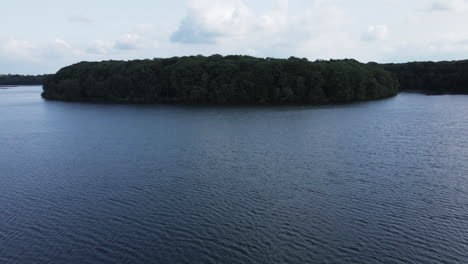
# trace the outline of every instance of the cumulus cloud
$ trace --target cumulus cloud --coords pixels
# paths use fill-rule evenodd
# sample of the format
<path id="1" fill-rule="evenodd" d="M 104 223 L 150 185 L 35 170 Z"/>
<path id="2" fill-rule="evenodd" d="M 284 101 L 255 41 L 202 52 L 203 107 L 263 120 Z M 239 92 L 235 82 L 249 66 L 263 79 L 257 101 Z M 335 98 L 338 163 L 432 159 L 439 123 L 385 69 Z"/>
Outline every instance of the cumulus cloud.
<path id="1" fill-rule="evenodd" d="M 218 1 L 214 2 L 205 0 L 191 0 L 187 16 L 182 21 L 177 31 L 172 34 L 170 38 L 172 42 L 178 42 L 188 44 L 206 44 L 215 43 L 219 37 L 231 34 L 235 34 L 245 29 L 245 23 L 252 22 L 251 19 L 252 14 L 246 5 L 241 1 L 228 1 L 222 3 Z"/>
<path id="2" fill-rule="evenodd" d="M 210 44 L 215 43 L 217 37 L 221 36 L 222 34 L 221 32 L 217 31 L 202 23 L 198 17 L 194 14 L 189 14 L 181 23 L 180 28 L 169 37 L 172 42 L 177 42 L 187 44 Z"/>
<path id="3" fill-rule="evenodd" d="M 367 31 L 363 34 L 361 38 L 363 41 L 367 41 L 369 42 L 371 41 L 384 40 L 388 37 L 389 31 L 388 27 L 385 25 L 372 25 L 368 27 Z"/>
<path id="4" fill-rule="evenodd" d="M 336 1 L 311 1 L 299 11 L 290 12 L 290 4 L 288 0 L 277 0 L 269 9 L 258 10 L 252 9 L 243 0 L 226 0 L 221 3 L 205 0 L 192 0 L 187 15 L 181 22 L 177 30 L 170 37 L 171 42 L 194 45 L 201 44 L 216 46 L 235 51 L 255 50 L 259 51 L 265 49 L 265 42 L 269 46 L 273 56 L 282 49 L 290 49 L 302 45 L 308 41 L 315 39 L 319 39 L 321 35 L 325 35 L 332 31 L 341 36 L 344 30 L 339 28 L 346 24 L 344 13 L 333 3 Z"/>
<path id="5" fill-rule="evenodd" d="M 222 2 L 216 2 L 204 0 L 192 0 L 190 6 L 187 16 L 181 22 L 178 29 L 171 35 L 170 40 L 176 42 L 187 44 L 213 44 L 221 42 L 234 41 L 250 39 L 261 39 L 268 35 L 278 34 L 286 29 L 293 30 L 295 28 L 287 26 L 297 18 L 288 15 L 288 0 L 278 0 L 274 6 L 269 10 L 262 12 L 254 12 L 244 1 L 238 0 L 229 0 Z"/>

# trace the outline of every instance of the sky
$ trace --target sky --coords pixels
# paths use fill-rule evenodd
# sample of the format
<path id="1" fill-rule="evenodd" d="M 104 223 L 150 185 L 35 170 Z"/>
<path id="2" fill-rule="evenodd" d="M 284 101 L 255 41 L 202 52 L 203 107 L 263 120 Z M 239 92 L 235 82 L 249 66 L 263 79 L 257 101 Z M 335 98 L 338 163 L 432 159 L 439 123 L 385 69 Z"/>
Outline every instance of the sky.
<path id="1" fill-rule="evenodd" d="M 292 56 L 311 59 L 330 59 L 353 58 L 363 62 L 395 62 L 468 59 L 468 0 L 267 0 L 131 0 L 82 0 L 78 1 L 60 0 L 14 0 L 1 3 L 0 30 L 0 73 L 32 74 L 53 73 L 65 66 L 82 61 L 123 60 L 191 55 L 233 54 L 285 58 Z"/>

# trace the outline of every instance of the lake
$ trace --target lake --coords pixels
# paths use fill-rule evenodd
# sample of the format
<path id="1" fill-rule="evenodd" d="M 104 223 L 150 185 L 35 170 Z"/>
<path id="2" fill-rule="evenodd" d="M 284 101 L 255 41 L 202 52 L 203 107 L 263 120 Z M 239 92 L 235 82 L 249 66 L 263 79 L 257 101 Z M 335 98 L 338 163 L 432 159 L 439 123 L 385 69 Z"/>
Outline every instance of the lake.
<path id="1" fill-rule="evenodd" d="M 405 93 L 387 100 L 338 106 L 311 107 L 193 107 L 158 105 L 123 105 L 52 102 L 40 99 L 41 87 L 9 87 L 0 91 L 0 263 L 373 263 L 468 263 L 468 96 L 456 95 L 434 96 Z"/>

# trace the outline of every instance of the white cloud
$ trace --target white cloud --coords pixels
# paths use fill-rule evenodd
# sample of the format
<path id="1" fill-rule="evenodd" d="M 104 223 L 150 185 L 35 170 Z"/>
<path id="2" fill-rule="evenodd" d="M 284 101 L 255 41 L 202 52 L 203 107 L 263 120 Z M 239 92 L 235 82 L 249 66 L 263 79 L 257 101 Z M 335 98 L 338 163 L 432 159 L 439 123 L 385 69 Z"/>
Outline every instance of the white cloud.
<path id="1" fill-rule="evenodd" d="M 124 34 L 115 42 L 114 47 L 115 49 L 124 50 L 134 50 L 139 48 L 143 46 L 142 39 L 138 34 Z"/>
<path id="2" fill-rule="evenodd" d="M 57 69 L 73 62 L 85 60 L 127 59 L 176 56 L 199 54 L 247 54 L 263 57 L 306 57 L 310 59 L 353 58 L 363 61 L 401 61 L 419 59 L 465 58 L 468 53 L 468 35 L 465 28 L 468 23 L 468 0 L 388 0 L 382 1 L 360 0 L 352 2 L 345 0 L 260 0 L 256 1 L 240 0 L 181 0 L 168 3 L 168 9 L 160 10 L 156 8 L 158 4 L 147 3 L 155 8 L 130 10 L 135 5 L 122 3 L 119 8 L 129 8 L 124 18 L 116 12 L 108 12 L 106 5 L 96 5 L 92 12 L 103 22 L 88 25 L 85 32 L 81 25 L 96 22 L 95 18 L 76 9 L 71 9 L 71 14 L 64 16 L 70 23 L 58 23 L 53 16 L 47 16 L 42 20 L 46 27 L 32 31 L 27 23 L 16 23 L 12 17 L 6 16 L 0 17 L 0 24 L 16 24 L 15 28 L 7 28 L 0 33 L 0 65 L 23 65 L 26 69 L 30 65 L 53 65 Z M 42 72 L 44 68 L 35 66 L 38 72 Z M 14 0 L 10 5 L 18 5 Z M 27 18 L 37 20 L 37 16 Z"/>
<path id="3" fill-rule="evenodd" d="M 371 41 L 384 40 L 388 37 L 389 31 L 388 27 L 385 25 L 373 25 L 369 26 L 366 32 L 362 35 L 361 39 L 364 41 Z"/>
<path id="4" fill-rule="evenodd" d="M 384 62 L 398 62 L 419 61 L 436 60 L 434 61 L 447 60 L 458 60 L 466 58 L 464 54 L 468 54 L 468 34 L 459 34 L 449 33 L 447 34 L 434 34 L 430 40 L 425 39 L 417 40 L 408 40 L 398 41 L 392 44 L 390 49 L 386 50 L 382 56 Z"/>
<path id="5" fill-rule="evenodd" d="M 343 29 L 350 21 L 333 0 L 329 1 L 315 0 L 310 2 L 299 11 L 290 11 L 290 3 L 286 0 L 278 0 L 271 8 L 261 11 L 252 9 L 243 0 L 229 0 L 222 3 L 205 0 L 192 0 L 187 16 L 183 19 L 178 28 L 171 36 L 170 41 L 177 43 L 199 45 L 217 46 L 230 53 L 244 52 L 246 50 L 256 50 L 256 54 L 264 54 L 267 46 L 272 54 L 266 56 L 276 56 L 281 53 L 285 54 L 288 49 L 291 56 L 291 50 L 303 49 L 304 44 L 311 41 L 320 39 L 320 35 L 330 35 L 330 31 L 343 38 Z M 325 47 L 330 43 L 321 43 Z"/>
<path id="6" fill-rule="evenodd" d="M 60 38 L 56 38 L 55 41 L 56 44 L 63 47 L 70 48 L 71 48 L 71 45 L 67 42 L 64 40 Z"/>
<path id="7" fill-rule="evenodd" d="M 23 73 L 51 73 L 57 70 L 58 64 L 63 66 L 74 62 L 83 54 L 77 49 L 76 49 L 66 41 L 58 37 L 53 40 L 44 40 L 40 42 L 34 42 L 11 37 L 9 38 L 4 38 L 0 37 L 0 72 Z"/>
<path id="8" fill-rule="evenodd" d="M 71 45 L 61 38 L 57 38 L 52 41 L 47 41 L 40 43 L 34 43 L 29 41 L 16 39 L 17 38 L 10 38 L 2 42 L 4 43 L 0 47 L 0 52 L 2 55 L 2 57 L 8 57 L 12 59 L 18 59 L 28 61 L 39 61 L 43 59 L 60 58 L 72 54 L 76 52 L 71 46 Z"/>
<path id="9" fill-rule="evenodd" d="M 31 42 L 23 40 L 19 40 L 15 38 L 9 38 L 6 40 L 2 40 L 2 45 L 0 46 L 0 50 L 4 56 L 8 57 L 15 58 L 30 60 L 34 59 L 34 55 L 38 53 L 38 48 Z"/>
<path id="10" fill-rule="evenodd" d="M 90 53 L 98 55 L 104 55 L 109 54 L 113 51 L 114 43 L 107 41 L 97 40 L 90 43 L 86 50 L 89 54 Z"/>
<path id="11" fill-rule="evenodd" d="M 88 45 L 86 49 L 87 53 L 91 54 L 100 55 L 114 55 L 120 52 L 132 51 L 145 48 L 147 45 L 147 41 L 137 34 L 128 33 L 120 36 L 117 40 L 113 41 L 97 40 L 93 41 Z M 153 45 L 148 47 L 153 47 L 157 45 L 153 41 Z"/>
<path id="12" fill-rule="evenodd" d="M 235 41 L 260 40 L 266 40 L 265 37 L 278 39 L 286 34 L 290 36 L 289 32 L 308 31 L 303 23 L 307 18 L 307 12 L 312 10 L 305 11 L 300 15 L 289 15 L 289 0 L 278 0 L 272 8 L 263 12 L 254 12 L 244 1 L 238 0 L 229 0 L 222 2 L 216 2 L 205 0 L 191 0 L 190 7 L 187 15 L 181 22 L 178 29 L 171 36 L 171 41 L 186 44 L 210 44 L 223 43 Z"/>
<path id="13" fill-rule="evenodd" d="M 178 30 L 171 35 L 171 41 L 187 44 L 206 44 L 215 43 L 222 36 L 239 34 L 246 29 L 247 23 L 252 22 L 252 14 L 246 5 L 241 1 L 227 1 L 223 3 L 216 1 L 216 2 L 205 0 L 191 0 L 187 16 L 182 20 Z"/>
<path id="14" fill-rule="evenodd" d="M 64 40 L 60 38 L 56 38 L 54 41 L 50 41 L 46 43 L 45 43 L 38 48 L 39 50 L 38 54 L 40 57 L 40 59 L 60 59 L 77 54 L 79 51 L 74 49 L 69 43 Z"/>

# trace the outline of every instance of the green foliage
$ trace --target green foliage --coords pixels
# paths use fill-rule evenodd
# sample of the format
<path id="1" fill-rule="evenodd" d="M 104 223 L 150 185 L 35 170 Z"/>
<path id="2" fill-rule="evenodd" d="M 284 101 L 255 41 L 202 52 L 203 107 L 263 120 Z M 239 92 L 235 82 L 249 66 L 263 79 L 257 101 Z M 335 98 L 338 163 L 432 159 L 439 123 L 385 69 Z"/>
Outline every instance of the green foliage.
<path id="1" fill-rule="evenodd" d="M 388 64 L 384 65 L 385 69 L 395 74 L 398 78 L 402 90 L 409 90 L 426 92 L 431 93 L 451 93 L 468 94 L 468 60 L 462 61 L 427 62 L 416 62 L 400 64 Z"/>
<path id="2" fill-rule="evenodd" d="M 246 56 L 228 56 L 215 55 L 208 57 L 201 56 L 179 57 L 160 59 L 127 61 L 82 62 L 62 69 L 45 83 L 43 97 L 47 99 L 81 101 L 141 102 L 150 103 L 198 103 L 221 104 L 309 104 L 340 103 L 389 97 L 398 94 L 398 82 L 395 76 L 376 64 L 363 64 L 353 60 L 339 60 L 310 62 L 306 59 L 292 57 L 288 59 L 263 59 Z"/>
<path id="3" fill-rule="evenodd" d="M 51 75 L 35 75 L 37 76 L 29 75 L 13 75 L 10 74 L 6 75 L 0 75 L 0 85 L 42 85 L 45 81 L 46 78 L 50 76 Z"/>

